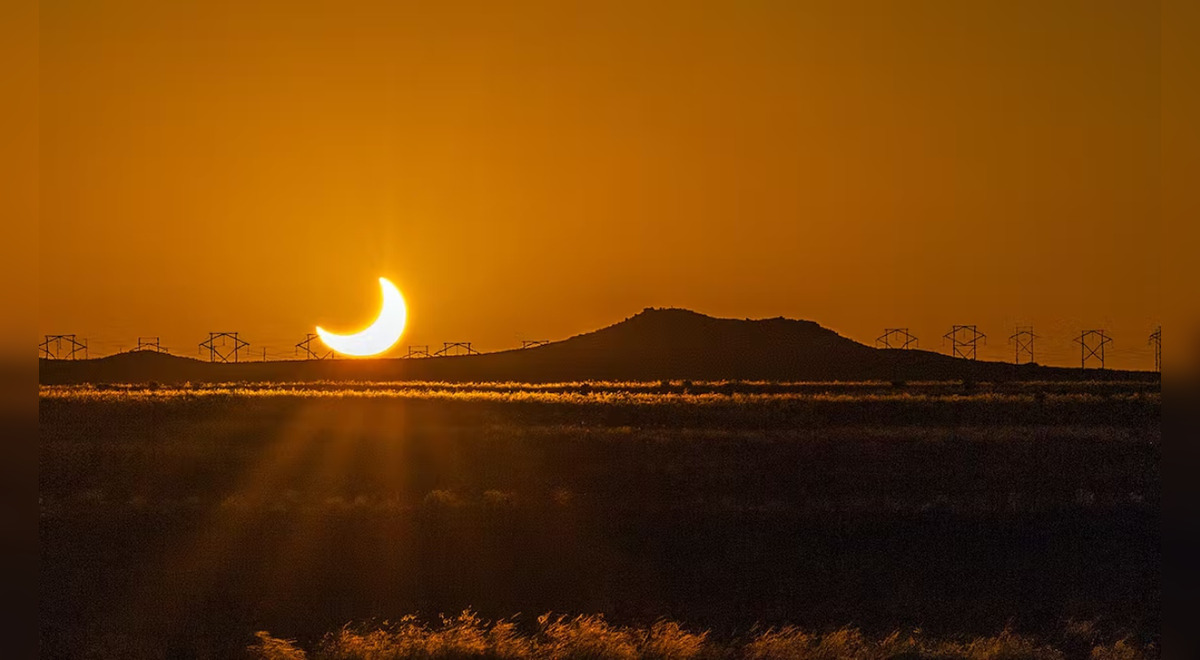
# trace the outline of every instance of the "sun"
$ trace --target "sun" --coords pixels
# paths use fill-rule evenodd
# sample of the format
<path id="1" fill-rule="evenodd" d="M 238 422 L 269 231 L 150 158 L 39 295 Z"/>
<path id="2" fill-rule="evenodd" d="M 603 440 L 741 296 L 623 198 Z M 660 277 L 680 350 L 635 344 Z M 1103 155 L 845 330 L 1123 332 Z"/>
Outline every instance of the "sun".
<path id="1" fill-rule="evenodd" d="M 357 333 L 345 335 L 334 334 L 317 325 L 316 332 L 322 341 L 337 354 L 358 357 L 365 357 L 379 355 L 391 348 L 400 338 L 405 328 L 407 317 L 407 307 L 404 299 L 397 287 L 386 278 L 380 277 L 379 281 L 383 298 L 382 306 L 376 319 L 367 327 Z"/>

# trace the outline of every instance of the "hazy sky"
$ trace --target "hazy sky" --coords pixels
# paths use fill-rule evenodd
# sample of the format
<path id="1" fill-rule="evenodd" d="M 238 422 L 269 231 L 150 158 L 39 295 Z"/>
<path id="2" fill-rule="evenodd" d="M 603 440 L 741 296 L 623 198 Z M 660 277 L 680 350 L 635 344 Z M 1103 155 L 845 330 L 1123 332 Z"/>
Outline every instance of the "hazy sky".
<path id="1" fill-rule="evenodd" d="M 378 275 L 393 278 L 408 299 L 411 321 L 402 345 L 468 339 L 484 350 L 519 345 L 520 339 L 557 339 L 618 321 L 648 306 L 680 306 L 723 317 L 805 317 L 870 344 L 885 326 L 909 326 L 932 349 L 952 323 L 975 323 L 990 336 L 987 357 L 1012 358 L 1006 339 L 1017 323 L 1037 326 L 1039 362 L 1078 363 L 1071 337 L 1083 328 L 1104 327 L 1116 338 L 1109 366 L 1152 367 L 1146 336 L 1161 319 L 1159 251 L 1164 241 L 1160 204 L 1160 16 L 1156 2 L 1109 1 L 645 2 L 196 2 L 61 0 L 41 5 L 39 326 L 42 333 L 72 332 L 88 337 L 95 354 L 111 352 L 154 334 L 175 352 L 193 355 L 209 330 L 233 330 L 281 358 L 315 325 L 350 332 L 373 318 L 379 302 Z"/>

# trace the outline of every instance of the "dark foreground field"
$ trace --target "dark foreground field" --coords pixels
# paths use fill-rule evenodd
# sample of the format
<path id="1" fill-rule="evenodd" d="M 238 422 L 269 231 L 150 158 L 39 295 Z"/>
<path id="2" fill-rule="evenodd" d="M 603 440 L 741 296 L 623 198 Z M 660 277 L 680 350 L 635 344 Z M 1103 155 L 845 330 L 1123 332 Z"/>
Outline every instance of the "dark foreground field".
<path id="1" fill-rule="evenodd" d="M 1007 629 L 1086 657 L 1092 643 L 1061 642 L 1066 629 L 1098 643 L 1156 644 L 1160 623 L 1160 396 L 1157 383 L 1005 384 L 1001 385 L 766 384 L 320 385 L 225 388 L 43 388 L 40 396 L 41 636 L 43 657 L 238 657 L 262 630 L 312 650 L 348 622 L 372 628 L 414 612 L 432 619 L 469 608 L 487 621 L 515 615 L 520 639 L 546 639 L 541 613 L 603 614 L 610 629 L 635 636 L 666 617 L 731 653 L 755 658 L 746 646 L 770 626 L 794 625 L 819 635 L 851 625 L 876 646 L 897 630 L 939 640 L 996 639 Z"/>

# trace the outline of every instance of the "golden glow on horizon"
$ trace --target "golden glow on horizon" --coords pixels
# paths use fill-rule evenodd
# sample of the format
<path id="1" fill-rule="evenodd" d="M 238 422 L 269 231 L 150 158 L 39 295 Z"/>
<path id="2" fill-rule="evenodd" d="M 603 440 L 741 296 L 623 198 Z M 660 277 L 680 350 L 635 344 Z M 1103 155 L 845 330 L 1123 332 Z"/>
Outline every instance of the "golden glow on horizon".
<path id="1" fill-rule="evenodd" d="M 317 325 L 316 332 L 325 344 L 339 354 L 358 357 L 364 357 L 378 355 L 390 349 L 400 338 L 404 330 L 407 318 L 406 304 L 399 290 L 387 279 L 380 276 L 379 281 L 383 296 L 383 303 L 378 317 L 369 326 L 357 333 L 346 335 L 334 334 Z"/>

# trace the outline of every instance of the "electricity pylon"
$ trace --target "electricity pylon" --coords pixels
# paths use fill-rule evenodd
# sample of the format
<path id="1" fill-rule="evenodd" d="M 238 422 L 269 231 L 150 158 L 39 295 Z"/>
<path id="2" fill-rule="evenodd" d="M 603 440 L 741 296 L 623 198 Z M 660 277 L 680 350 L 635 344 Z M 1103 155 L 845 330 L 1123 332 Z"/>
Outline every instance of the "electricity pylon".
<path id="1" fill-rule="evenodd" d="M 972 360 L 977 360 L 977 346 L 981 339 L 986 345 L 986 335 L 978 331 L 976 325 L 953 325 L 951 331 L 943 336 L 943 344 L 946 339 L 951 340 L 951 356 Z"/>
<path id="2" fill-rule="evenodd" d="M 444 342 L 443 348 L 432 355 L 435 356 L 448 356 L 471 355 L 477 355 L 480 353 L 472 348 L 471 342 Z"/>
<path id="3" fill-rule="evenodd" d="M 85 360 L 88 356 L 87 349 L 87 340 L 78 340 L 75 334 L 56 334 L 54 335 L 44 335 L 44 341 L 39 344 L 39 356 L 45 359 L 56 360 L 62 359 L 69 360 L 80 359 L 80 353 Z"/>
<path id="4" fill-rule="evenodd" d="M 909 328 L 885 328 L 885 333 L 876 339 L 876 345 L 878 348 L 899 349 L 907 349 L 914 348 L 919 346 L 919 341 L 917 337 L 909 332 Z"/>
<path id="5" fill-rule="evenodd" d="M 1032 364 L 1035 362 L 1034 357 L 1034 341 L 1037 337 L 1034 333 L 1033 326 L 1017 326 L 1015 333 L 1009 337 L 1009 342 L 1014 344 L 1015 356 L 1014 360 L 1015 364 Z"/>
<path id="6" fill-rule="evenodd" d="M 421 358 L 426 358 L 431 357 L 428 345 L 409 345 L 407 353 L 405 356 L 406 359 Z"/>
<path id="7" fill-rule="evenodd" d="M 313 333 L 306 333 L 305 339 L 295 345 L 294 353 L 298 353 L 303 352 L 303 360 L 320 360 L 334 357 L 334 353 L 332 349 L 322 351 L 319 343 L 314 351 L 313 343 L 319 339 L 319 336 Z"/>
<path id="8" fill-rule="evenodd" d="M 201 354 L 205 349 L 209 349 L 209 362 L 234 363 L 239 362 L 239 355 L 241 351 L 249 346 L 249 342 L 240 339 L 237 332 L 209 332 L 209 339 L 199 344 Z"/>
<path id="9" fill-rule="evenodd" d="M 1081 345 L 1081 368 L 1086 370 L 1089 360 L 1098 360 L 1100 370 L 1105 369 L 1105 347 L 1113 341 L 1103 329 L 1083 330 L 1079 336 L 1073 340 Z"/>
<path id="10" fill-rule="evenodd" d="M 1150 335 L 1148 343 L 1152 344 L 1154 348 L 1155 370 L 1156 371 L 1161 373 L 1161 326 L 1158 326 Z"/>

